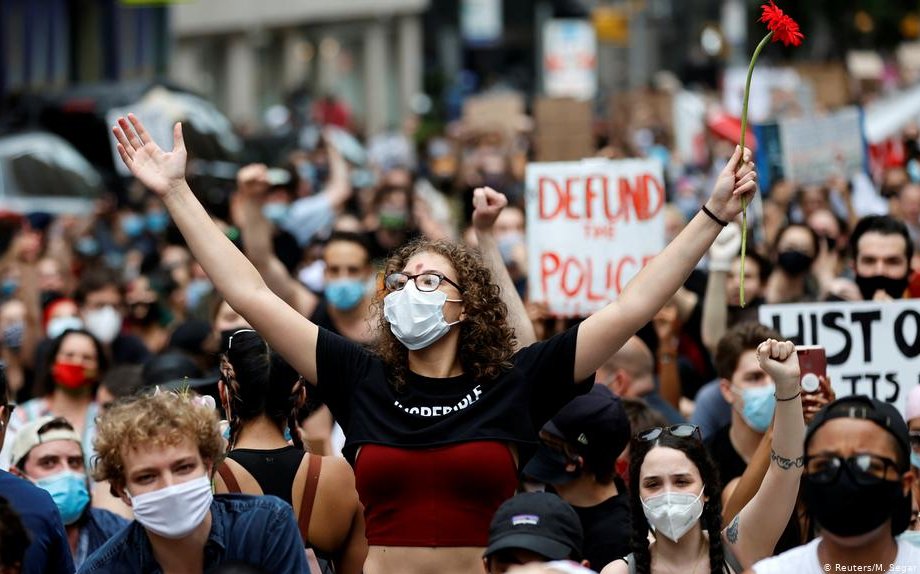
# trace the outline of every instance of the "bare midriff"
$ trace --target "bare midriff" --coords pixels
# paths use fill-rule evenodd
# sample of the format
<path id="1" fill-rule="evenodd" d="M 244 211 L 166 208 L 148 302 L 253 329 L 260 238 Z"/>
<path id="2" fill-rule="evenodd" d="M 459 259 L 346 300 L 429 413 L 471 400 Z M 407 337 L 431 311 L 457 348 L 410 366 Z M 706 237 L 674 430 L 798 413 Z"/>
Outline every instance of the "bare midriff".
<path id="1" fill-rule="evenodd" d="M 482 556 L 485 549 L 481 547 L 444 547 L 440 548 L 418 547 L 370 546 L 364 568 L 364 574 L 468 574 L 482 571 Z"/>

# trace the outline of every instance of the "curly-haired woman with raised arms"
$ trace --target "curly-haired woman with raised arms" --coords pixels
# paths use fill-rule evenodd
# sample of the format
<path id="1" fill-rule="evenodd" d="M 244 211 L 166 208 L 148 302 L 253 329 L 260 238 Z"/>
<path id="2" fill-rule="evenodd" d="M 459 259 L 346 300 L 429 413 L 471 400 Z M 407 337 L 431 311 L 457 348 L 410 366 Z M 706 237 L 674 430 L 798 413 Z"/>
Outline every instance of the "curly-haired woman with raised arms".
<path id="1" fill-rule="evenodd" d="M 365 573 L 465 573 L 479 570 L 490 518 L 501 502 L 512 495 L 517 487 L 518 448 L 535 445 L 540 426 L 573 397 L 588 390 L 595 370 L 653 315 L 677 290 L 728 220 L 740 213 L 741 199 L 754 193 L 756 176 L 747 150 L 738 149 L 719 177 L 705 210 L 691 221 L 681 235 L 639 273 L 615 301 L 571 329 L 548 340 L 518 349 L 499 287 L 478 255 L 454 243 L 420 240 L 402 248 L 385 265 L 385 296 L 379 303 L 378 347 L 372 352 L 321 329 L 288 306 L 268 289 L 256 270 L 213 223 L 184 180 L 186 156 L 180 125 L 176 125 L 173 151 L 159 149 L 136 118 L 129 116 L 114 127 L 119 153 L 133 175 L 162 199 L 197 259 L 230 304 L 313 385 L 346 431 L 345 455 L 355 466 L 357 489 L 365 508 L 367 541 L 370 545 Z M 500 205 L 502 197 L 489 190 L 476 190 L 477 207 Z"/>

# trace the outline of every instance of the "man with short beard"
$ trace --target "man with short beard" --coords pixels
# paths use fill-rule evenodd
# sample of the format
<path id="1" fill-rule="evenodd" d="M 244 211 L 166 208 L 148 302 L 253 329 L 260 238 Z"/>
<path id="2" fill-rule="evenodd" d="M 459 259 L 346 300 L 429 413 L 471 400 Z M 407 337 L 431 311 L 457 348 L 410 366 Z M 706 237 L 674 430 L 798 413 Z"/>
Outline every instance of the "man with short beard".
<path id="1" fill-rule="evenodd" d="M 887 301 L 903 298 L 908 285 L 913 248 L 907 228 L 903 223 L 887 215 L 874 215 L 865 217 L 858 222 L 851 236 L 850 245 L 855 273 L 855 279 L 864 300 Z"/>

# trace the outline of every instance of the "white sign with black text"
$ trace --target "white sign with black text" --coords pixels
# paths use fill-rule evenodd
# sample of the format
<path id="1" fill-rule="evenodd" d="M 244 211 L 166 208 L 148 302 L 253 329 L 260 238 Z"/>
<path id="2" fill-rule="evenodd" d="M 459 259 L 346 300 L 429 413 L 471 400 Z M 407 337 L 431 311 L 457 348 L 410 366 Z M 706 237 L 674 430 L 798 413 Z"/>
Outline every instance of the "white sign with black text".
<path id="1" fill-rule="evenodd" d="M 907 394 L 920 383 L 920 298 L 888 302 L 843 302 L 775 305 L 764 305 L 759 310 L 759 319 L 762 324 L 775 328 L 785 337 L 799 345 L 820 345 L 826 348 L 828 376 L 838 397 L 856 394 L 863 394 L 894 404 L 903 414 Z"/>

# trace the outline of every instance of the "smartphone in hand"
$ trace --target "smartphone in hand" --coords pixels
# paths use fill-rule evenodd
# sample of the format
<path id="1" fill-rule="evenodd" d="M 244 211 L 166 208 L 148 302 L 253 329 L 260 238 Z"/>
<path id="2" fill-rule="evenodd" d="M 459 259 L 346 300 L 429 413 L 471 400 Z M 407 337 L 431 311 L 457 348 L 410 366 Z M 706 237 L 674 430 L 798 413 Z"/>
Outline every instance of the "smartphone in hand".
<path id="1" fill-rule="evenodd" d="M 802 391 L 806 393 L 813 393 L 818 391 L 820 387 L 820 377 L 826 377 L 826 353 L 824 347 L 818 346 L 797 346 L 796 351 L 800 368 L 800 383 Z"/>

